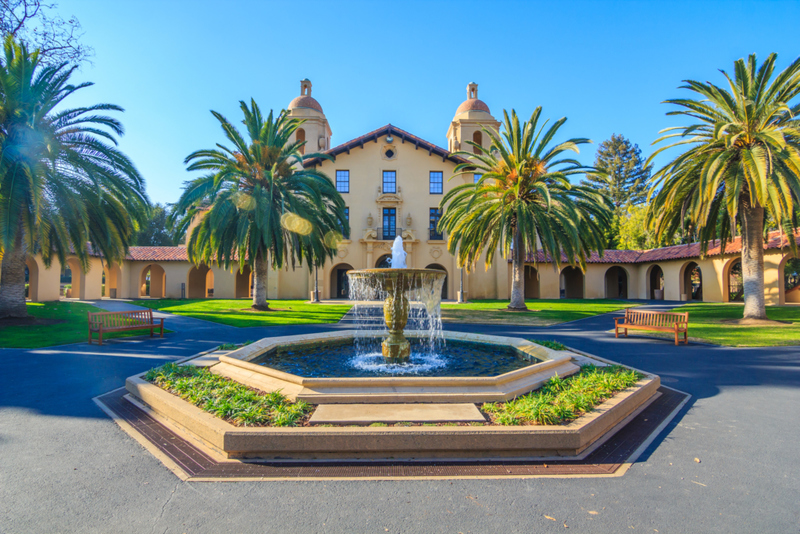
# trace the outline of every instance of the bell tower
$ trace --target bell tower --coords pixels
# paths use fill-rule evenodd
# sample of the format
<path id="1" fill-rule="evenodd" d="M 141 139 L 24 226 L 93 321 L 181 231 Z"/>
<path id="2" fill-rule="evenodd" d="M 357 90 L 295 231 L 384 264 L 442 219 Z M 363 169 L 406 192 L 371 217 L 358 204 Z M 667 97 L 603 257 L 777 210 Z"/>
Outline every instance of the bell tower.
<path id="1" fill-rule="evenodd" d="M 293 136 L 292 140 L 306 141 L 305 147 L 301 150 L 305 153 L 321 152 L 330 149 L 331 129 L 320 104 L 311 96 L 312 90 L 312 84 L 310 80 L 304 78 L 300 83 L 300 95 L 292 100 L 288 105 L 289 117 L 301 119 L 305 121 L 297 130 Z"/>
<path id="2" fill-rule="evenodd" d="M 467 99 L 458 107 L 447 132 L 448 148 L 451 152 L 460 150 L 474 152 L 478 152 L 478 149 L 467 143 L 467 141 L 474 142 L 487 149 L 491 144 L 490 139 L 480 128 L 499 129 L 500 123 L 492 116 L 488 105 L 478 98 L 478 84 L 473 82 L 467 85 Z"/>

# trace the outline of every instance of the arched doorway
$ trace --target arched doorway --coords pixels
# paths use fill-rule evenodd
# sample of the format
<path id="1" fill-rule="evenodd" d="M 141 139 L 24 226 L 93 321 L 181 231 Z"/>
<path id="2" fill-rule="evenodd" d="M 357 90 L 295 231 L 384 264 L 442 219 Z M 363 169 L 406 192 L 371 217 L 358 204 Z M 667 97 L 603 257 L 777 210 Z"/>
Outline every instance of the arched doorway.
<path id="1" fill-rule="evenodd" d="M 61 287 L 61 295 L 65 298 L 72 298 L 76 299 L 80 298 L 81 294 L 83 278 L 83 272 L 79 261 L 75 258 L 68 258 L 62 270 L 60 283 Z"/>
<path id="2" fill-rule="evenodd" d="M 562 270 L 560 278 L 560 297 L 568 299 L 584 299 L 584 274 L 578 267 L 568 266 Z"/>
<path id="3" fill-rule="evenodd" d="M 448 286 L 449 276 L 450 275 L 446 274 L 443 284 L 441 292 L 441 300 L 448 300 Z M 433 269 L 443 271 L 447 273 L 446 268 L 439 264 L 431 264 L 426 267 L 426 269 Z"/>
<path id="4" fill-rule="evenodd" d="M 334 266 L 331 270 L 330 281 L 331 298 L 338 299 L 349 299 L 349 282 L 346 273 L 354 268 L 351 265 L 345 263 Z"/>
<path id="5" fill-rule="evenodd" d="M 662 269 L 658 265 L 654 265 L 649 268 L 649 273 L 647 278 L 648 282 L 647 294 L 649 299 L 654 300 L 664 300 L 664 277 Z"/>
<path id="6" fill-rule="evenodd" d="M 381 256 L 376 263 L 375 268 L 391 268 L 391 255 L 387 254 L 382 256 Z"/>
<path id="7" fill-rule="evenodd" d="M 688 262 L 682 269 L 681 283 L 680 292 L 682 300 L 689 301 L 703 301 L 702 286 L 702 274 L 701 270 L 696 262 Z"/>
<path id="8" fill-rule="evenodd" d="M 534 267 L 527 264 L 524 268 L 524 277 L 525 299 L 540 299 L 540 288 L 538 270 Z"/>
<path id="9" fill-rule="evenodd" d="M 139 293 L 139 297 L 161 298 L 165 298 L 166 276 L 164 269 L 159 264 L 149 264 L 144 266 L 140 274 Z"/>
<path id="10" fill-rule="evenodd" d="M 733 259 L 726 265 L 724 273 L 725 287 L 725 294 L 723 295 L 727 300 L 727 302 L 743 302 L 743 290 L 742 267 L 741 259 Z"/>
<path id="11" fill-rule="evenodd" d="M 628 299 L 628 278 L 627 271 L 623 268 L 619 266 L 613 266 L 606 271 L 605 278 L 605 298 L 612 299 Z"/>
<path id="12" fill-rule="evenodd" d="M 790 304 L 800 304 L 800 258 L 793 258 L 787 256 L 783 262 L 782 274 L 781 287 L 784 293 L 784 297 L 783 302 Z"/>
<path id="13" fill-rule="evenodd" d="M 120 292 L 119 285 L 122 277 L 119 265 L 114 264 L 110 265 L 105 263 L 104 267 L 103 280 L 103 286 L 101 294 L 103 297 L 114 298 L 118 298 Z"/>
<path id="14" fill-rule="evenodd" d="M 205 263 L 198 266 L 194 266 L 190 269 L 187 277 L 188 285 L 187 297 L 191 299 L 195 299 L 212 298 L 214 294 L 214 277 L 213 272 Z"/>
<path id="15" fill-rule="evenodd" d="M 235 298 L 251 298 L 253 289 L 253 274 L 250 265 L 245 265 L 241 271 L 237 270 L 235 276 Z"/>
<path id="16" fill-rule="evenodd" d="M 26 259 L 25 275 L 26 299 L 28 299 L 32 302 L 38 302 L 38 294 L 39 272 L 38 266 L 36 262 L 31 256 Z"/>

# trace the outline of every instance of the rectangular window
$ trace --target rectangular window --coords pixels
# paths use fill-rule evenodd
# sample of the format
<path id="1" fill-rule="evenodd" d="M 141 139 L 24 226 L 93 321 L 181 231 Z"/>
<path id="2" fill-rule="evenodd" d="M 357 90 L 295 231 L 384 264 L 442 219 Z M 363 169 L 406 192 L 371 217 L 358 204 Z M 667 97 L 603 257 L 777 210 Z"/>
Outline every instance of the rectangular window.
<path id="1" fill-rule="evenodd" d="M 438 224 L 442 213 L 440 208 L 430 208 L 429 237 L 430 240 L 443 240 L 443 233 L 438 230 Z"/>
<path id="2" fill-rule="evenodd" d="M 482 174 L 475 173 L 474 176 L 474 183 L 478 183 L 482 176 Z"/>
<path id="3" fill-rule="evenodd" d="M 383 182 L 382 193 L 396 193 L 396 171 L 383 171 Z"/>
<path id="4" fill-rule="evenodd" d="M 349 207 L 344 207 L 344 212 L 345 218 L 348 224 L 347 226 L 349 229 Z M 342 228 L 342 236 L 345 240 L 350 238 L 349 231 L 344 228 Z"/>
<path id="5" fill-rule="evenodd" d="M 386 240 L 393 240 L 397 236 L 396 219 L 396 208 L 383 208 L 383 225 L 381 230 L 379 233 L 381 239 Z"/>
<path id="6" fill-rule="evenodd" d="M 429 190 L 430 194 L 443 194 L 443 173 L 439 171 L 431 171 L 429 181 Z"/>
<path id="7" fill-rule="evenodd" d="M 349 170 L 336 170 L 336 190 L 341 193 L 349 193 L 349 183 L 350 181 Z"/>

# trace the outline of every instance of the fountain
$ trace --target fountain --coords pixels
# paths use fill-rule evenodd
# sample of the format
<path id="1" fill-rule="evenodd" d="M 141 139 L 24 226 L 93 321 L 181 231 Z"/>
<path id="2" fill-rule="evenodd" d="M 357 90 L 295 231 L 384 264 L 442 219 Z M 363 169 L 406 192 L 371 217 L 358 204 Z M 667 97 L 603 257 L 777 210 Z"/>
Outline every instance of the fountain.
<path id="1" fill-rule="evenodd" d="M 411 354 L 410 343 L 403 333 L 408 321 L 410 305 L 408 295 L 413 292 L 415 297 L 421 301 L 429 318 L 430 337 L 434 338 L 436 325 L 442 324 L 434 316 L 439 313 L 439 297 L 446 273 L 442 271 L 430 269 L 410 269 L 406 267 L 402 236 L 397 236 L 392 247 L 391 268 L 382 268 L 347 271 L 351 290 L 357 303 L 362 299 L 384 295 L 383 316 L 389 334 L 381 343 L 382 353 L 386 362 L 395 364 L 408 362 Z"/>

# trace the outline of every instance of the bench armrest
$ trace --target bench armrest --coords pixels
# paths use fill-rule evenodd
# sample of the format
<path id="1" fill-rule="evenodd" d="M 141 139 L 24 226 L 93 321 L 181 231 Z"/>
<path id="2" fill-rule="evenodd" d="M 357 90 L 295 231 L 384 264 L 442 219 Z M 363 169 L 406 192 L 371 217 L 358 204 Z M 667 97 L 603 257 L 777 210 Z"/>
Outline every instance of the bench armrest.
<path id="1" fill-rule="evenodd" d="M 615 317 L 614 319 L 615 325 L 619 323 L 619 321 L 623 321 L 627 318 L 623 317 Z"/>

